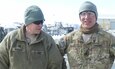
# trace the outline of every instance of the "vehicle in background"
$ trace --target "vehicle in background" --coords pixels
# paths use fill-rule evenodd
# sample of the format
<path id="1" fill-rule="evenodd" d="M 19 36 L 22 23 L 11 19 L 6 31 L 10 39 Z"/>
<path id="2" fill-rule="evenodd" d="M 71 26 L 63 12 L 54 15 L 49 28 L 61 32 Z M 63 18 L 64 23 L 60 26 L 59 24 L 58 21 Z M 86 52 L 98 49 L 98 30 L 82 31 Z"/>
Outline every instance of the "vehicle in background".
<path id="1" fill-rule="evenodd" d="M 5 29 L 4 31 L 4 27 L 0 27 L 0 43 L 2 41 L 6 34 Z"/>

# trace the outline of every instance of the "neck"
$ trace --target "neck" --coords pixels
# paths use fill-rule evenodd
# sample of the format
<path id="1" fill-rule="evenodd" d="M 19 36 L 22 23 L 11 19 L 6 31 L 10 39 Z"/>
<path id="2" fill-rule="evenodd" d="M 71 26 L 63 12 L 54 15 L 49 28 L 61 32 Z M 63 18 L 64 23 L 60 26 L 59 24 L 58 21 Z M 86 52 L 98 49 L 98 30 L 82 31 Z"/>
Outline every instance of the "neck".
<path id="1" fill-rule="evenodd" d="M 25 34 L 27 42 L 30 43 L 34 42 L 36 40 L 36 36 L 38 35 L 32 34 L 30 32 L 26 31 L 26 34 Z"/>
<path id="2" fill-rule="evenodd" d="M 98 32 L 99 28 L 99 25 L 96 23 L 94 26 L 89 29 L 83 28 L 81 24 L 80 31 L 85 34 L 89 34 Z"/>
<path id="3" fill-rule="evenodd" d="M 26 27 L 26 37 L 29 37 L 27 38 L 31 37 L 35 37 L 36 35 L 37 34 L 33 34 L 31 30 Z"/>

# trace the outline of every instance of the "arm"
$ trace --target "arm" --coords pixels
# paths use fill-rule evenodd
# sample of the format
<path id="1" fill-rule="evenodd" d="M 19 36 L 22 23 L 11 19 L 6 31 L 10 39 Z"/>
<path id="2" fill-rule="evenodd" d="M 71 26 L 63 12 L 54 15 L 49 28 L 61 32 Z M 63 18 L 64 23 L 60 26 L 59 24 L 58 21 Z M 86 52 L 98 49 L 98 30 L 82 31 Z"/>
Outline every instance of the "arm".
<path id="1" fill-rule="evenodd" d="M 9 61 L 7 48 L 7 38 L 3 39 L 3 40 L 0 44 L 0 69 L 9 69 Z"/>
<path id="2" fill-rule="evenodd" d="M 53 39 L 49 40 L 51 41 L 50 46 L 48 49 L 48 55 L 49 53 L 48 57 L 49 55 L 48 63 L 49 61 L 48 65 L 48 69 L 62 69 L 62 63 L 63 59 L 62 61 L 63 58 L 60 53 L 60 52 Z"/>
<path id="3" fill-rule="evenodd" d="M 64 56 L 66 53 L 66 41 L 64 41 L 64 38 L 59 39 L 61 40 L 57 40 L 55 41 L 57 46 L 58 46 L 58 48 L 63 58 L 62 69 L 67 69 L 66 62 Z"/>

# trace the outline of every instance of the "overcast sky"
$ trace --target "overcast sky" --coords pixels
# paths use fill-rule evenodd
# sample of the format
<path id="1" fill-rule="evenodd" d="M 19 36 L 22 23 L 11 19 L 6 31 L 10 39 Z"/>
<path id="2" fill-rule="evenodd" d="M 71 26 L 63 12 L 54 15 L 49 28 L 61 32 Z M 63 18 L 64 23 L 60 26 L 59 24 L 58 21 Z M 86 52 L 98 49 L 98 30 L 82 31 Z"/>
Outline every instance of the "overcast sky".
<path id="1" fill-rule="evenodd" d="M 31 5 L 38 5 L 42 10 L 44 14 L 45 20 L 46 20 L 45 23 L 54 23 L 54 21 L 61 21 L 67 23 L 79 23 L 79 18 L 78 13 L 80 5 L 85 1 L 87 0 L 2 0 L 0 3 L 0 23 L 4 23 L 9 24 L 13 22 L 24 22 L 24 13 L 27 7 L 29 7 Z M 114 16 L 115 18 L 115 0 L 88 0 L 90 1 L 97 5 L 98 13 L 99 13 L 99 17 L 110 17 Z"/>

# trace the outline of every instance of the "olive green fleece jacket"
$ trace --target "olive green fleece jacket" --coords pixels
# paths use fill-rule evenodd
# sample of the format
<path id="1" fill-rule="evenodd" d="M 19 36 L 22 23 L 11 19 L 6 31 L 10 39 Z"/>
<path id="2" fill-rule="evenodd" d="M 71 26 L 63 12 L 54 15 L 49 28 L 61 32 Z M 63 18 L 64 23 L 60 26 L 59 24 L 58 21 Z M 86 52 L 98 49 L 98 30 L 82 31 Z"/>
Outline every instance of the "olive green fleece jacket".
<path id="1" fill-rule="evenodd" d="M 62 69 L 62 56 L 61 56 L 59 51 L 52 37 L 46 33 L 42 31 L 39 36 L 36 37 L 35 41 L 29 44 L 27 43 L 24 33 L 25 31 L 24 30 L 25 26 L 24 26 L 21 28 L 11 32 L 8 34 L 7 35 L 3 40 L 0 45 L 0 69 Z"/>

